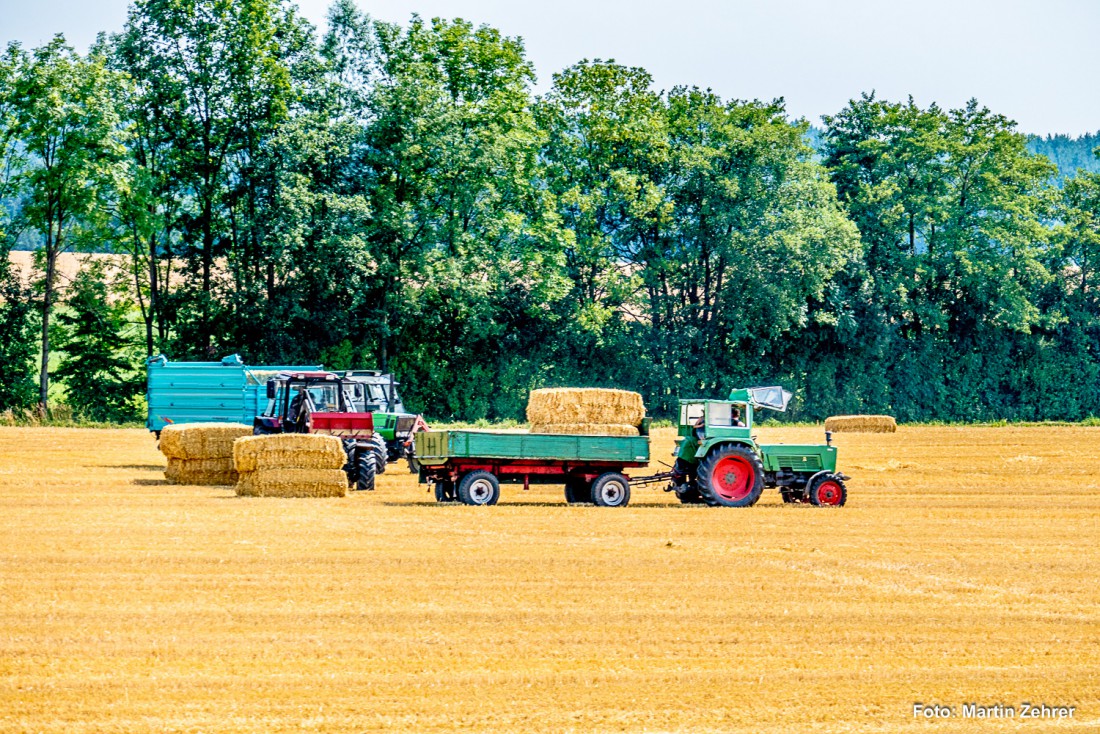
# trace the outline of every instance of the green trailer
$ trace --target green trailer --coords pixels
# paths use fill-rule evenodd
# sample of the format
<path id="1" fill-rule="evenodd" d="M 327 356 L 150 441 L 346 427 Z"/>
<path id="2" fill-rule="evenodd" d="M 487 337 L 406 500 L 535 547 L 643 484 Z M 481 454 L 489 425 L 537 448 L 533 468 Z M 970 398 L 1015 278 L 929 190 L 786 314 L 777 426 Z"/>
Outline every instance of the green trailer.
<path id="1" fill-rule="evenodd" d="M 471 505 L 493 505 L 499 500 L 500 483 L 522 483 L 525 489 L 536 483 L 564 484 L 567 502 L 590 502 L 602 506 L 625 506 L 629 501 L 631 480 L 622 473 L 627 467 L 643 467 L 649 464 L 650 449 L 647 420 L 638 436 L 547 435 L 505 431 L 459 430 L 431 430 L 416 434 L 416 454 L 420 467 L 421 483 L 433 483 L 437 502 L 459 501 Z"/>

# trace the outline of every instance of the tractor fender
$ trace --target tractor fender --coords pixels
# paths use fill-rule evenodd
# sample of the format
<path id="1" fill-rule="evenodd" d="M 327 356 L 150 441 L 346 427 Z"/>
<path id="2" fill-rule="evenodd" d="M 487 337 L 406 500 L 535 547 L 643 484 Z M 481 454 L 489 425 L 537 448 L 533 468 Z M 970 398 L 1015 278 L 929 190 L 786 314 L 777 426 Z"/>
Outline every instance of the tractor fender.
<path id="1" fill-rule="evenodd" d="M 748 449 L 759 455 L 760 452 L 754 441 L 748 440 L 744 440 L 727 437 L 714 437 L 716 438 L 707 439 L 700 445 L 695 454 L 695 458 L 697 461 L 704 458 L 716 447 L 722 445 L 729 445 L 740 446 Z"/>

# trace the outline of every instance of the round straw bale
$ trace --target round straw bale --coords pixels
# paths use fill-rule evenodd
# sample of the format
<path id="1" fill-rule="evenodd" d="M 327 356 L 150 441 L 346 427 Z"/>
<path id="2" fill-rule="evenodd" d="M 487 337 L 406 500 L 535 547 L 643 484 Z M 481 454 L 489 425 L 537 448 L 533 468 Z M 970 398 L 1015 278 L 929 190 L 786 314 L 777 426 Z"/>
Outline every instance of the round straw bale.
<path id="1" fill-rule="evenodd" d="M 535 434 L 589 435 L 594 436 L 639 436 L 639 429 L 632 425 L 618 424 L 577 423 L 573 424 L 531 424 L 530 433 Z"/>
<path id="2" fill-rule="evenodd" d="M 891 416 L 881 415 L 850 415 L 846 416 L 832 416 L 826 419 L 825 430 L 833 432 L 893 433 L 897 430 L 895 418 Z"/>
<path id="3" fill-rule="evenodd" d="M 531 391 L 527 408 L 527 419 L 532 424 L 544 425 L 567 424 L 613 424 L 639 426 L 645 416 L 645 408 L 640 394 L 624 390 L 595 388 L 546 388 Z"/>
<path id="4" fill-rule="evenodd" d="M 347 495 L 348 483 L 347 475 L 339 469 L 264 468 L 255 471 L 242 473 L 236 487 L 237 496 L 268 497 L 343 497 Z"/>
<path id="5" fill-rule="evenodd" d="M 252 428 L 243 424 L 229 423 L 191 423 L 167 425 L 160 433 L 160 450 L 168 458 L 193 459 L 231 458 L 233 454 L 233 443 L 237 438 L 252 435 Z"/>
<path id="6" fill-rule="evenodd" d="M 341 469 L 346 464 L 347 458 L 341 439 L 335 436 L 311 434 L 279 434 L 264 436 L 250 436 L 238 439 L 233 446 L 233 456 L 236 469 L 242 473 L 263 468 Z"/>
<path id="7" fill-rule="evenodd" d="M 234 485 L 238 479 L 238 475 L 234 468 L 232 458 L 204 459 L 181 459 L 173 457 L 169 457 L 165 473 L 166 480 L 171 484 L 213 486 L 227 486 Z"/>

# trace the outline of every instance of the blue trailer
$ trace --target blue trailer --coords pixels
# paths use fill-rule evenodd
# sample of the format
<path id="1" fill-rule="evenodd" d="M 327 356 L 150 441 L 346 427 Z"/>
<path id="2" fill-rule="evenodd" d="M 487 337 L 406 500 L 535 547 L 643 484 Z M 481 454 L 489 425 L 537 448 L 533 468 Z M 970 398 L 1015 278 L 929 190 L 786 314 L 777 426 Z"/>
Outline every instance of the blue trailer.
<path id="1" fill-rule="evenodd" d="M 147 401 L 148 405 L 147 428 L 157 434 L 168 424 L 203 422 L 228 422 L 252 425 L 255 417 L 263 413 L 267 403 L 266 382 L 280 372 L 288 371 L 301 372 L 323 370 L 323 365 L 293 366 L 246 366 L 238 355 L 225 356 L 220 362 L 173 362 L 161 355 L 147 359 Z"/>

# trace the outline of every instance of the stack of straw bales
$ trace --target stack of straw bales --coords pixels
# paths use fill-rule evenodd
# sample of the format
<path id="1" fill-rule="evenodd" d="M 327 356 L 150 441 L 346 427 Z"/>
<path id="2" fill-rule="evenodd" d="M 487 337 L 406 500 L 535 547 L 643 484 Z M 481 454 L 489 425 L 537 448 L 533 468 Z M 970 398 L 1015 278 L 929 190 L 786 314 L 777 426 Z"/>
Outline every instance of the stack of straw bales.
<path id="1" fill-rule="evenodd" d="M 852 415 L 850 416 L 832 416 L 826 419 L 825 430 L 833 432 L 891 433 L 896 432 L 897 428 L 895 418 L 891 416 L 879 415 Z"/>
<path id="2" fill-rule="evenodd" d="M 165 476 L 169 483 L 185 485 L 234 485 L 238 478 L 233 463 L 233 446 L 235 439 L 252 434 L 251 427 L 240 424 L 214 423 L 169 424 L 162 431 L 160 437 L 160 449 L 168 459 Z"/>
<path id="3" fill-rule="evenodd" d="M 527 408 L 527 418 L 531 425 L 530 433 L 549 434 L 635 436 L 639 434 L 638 428 L 645 416 L 645 408 L 640 394 L 623 390 L 592 388 L 548 388 L 531 391 Z"/>
<path id="4" fill-rule="evenodd" d="M 343 467 L 348 460 L 341 439 L 335 436 L 312 434 L 282 434 L 242 438 L 234 444 L 233 461 L 239 476 L 236 491 L 238 496 L 271 497 L 343 497 L 347 495 L 348 479 Z"/>

